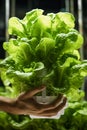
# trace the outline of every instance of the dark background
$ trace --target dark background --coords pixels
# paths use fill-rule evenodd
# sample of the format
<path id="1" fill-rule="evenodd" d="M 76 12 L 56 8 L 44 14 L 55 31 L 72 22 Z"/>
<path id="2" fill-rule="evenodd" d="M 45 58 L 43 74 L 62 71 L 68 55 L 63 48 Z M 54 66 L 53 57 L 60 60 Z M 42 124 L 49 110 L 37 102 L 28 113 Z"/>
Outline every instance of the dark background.
<path id="1" fill-rule="evenodd" d="M 8 0 L 10 4 L 9 7 L 10 5 L 9 12 L 9 17 L 15 16 L 20 18 L 20 19 L 24 17 L 26 12 L 27 12 L 33 9 L 38 8 L 43 9 L 45 13 L 52 12 L 57 13 L 55 12 L 64 11 L 68 11 L 74 14 L 76 21 L 76 29 L 79 30 L 78 19 L 78 0 L 65 0 L 65 1 L 63 0 Z M 7 12 L 6 7 L 6 0 L 0 0 L 0 59 L 6 58 L 5 57 L 5 51 L 3 49 L 3 42 L 6 41 L 7 37 L 6 39 L 6 10 Z M 83 54 L 84 59 L 87 59 L 87 0 L 82 0 L 82 11 L 81 9 L 82 13 L 82 30 L 81 34 L 82 33 L 84 37 Z M 86 98 L 87 100 L 87 77 L 85 81 L 84 89 L 86 93 L 85 99 Z M 70 1 L 69 2 L 69 5 L 67 9 L 66 5 L 66 1 Z M 73 2 L 71 5 L 70 2 L 73 1 Z M 0 85 L 2 84 L 0 80 Z M 70 10 L 73 9 L 73 12 Z"/>

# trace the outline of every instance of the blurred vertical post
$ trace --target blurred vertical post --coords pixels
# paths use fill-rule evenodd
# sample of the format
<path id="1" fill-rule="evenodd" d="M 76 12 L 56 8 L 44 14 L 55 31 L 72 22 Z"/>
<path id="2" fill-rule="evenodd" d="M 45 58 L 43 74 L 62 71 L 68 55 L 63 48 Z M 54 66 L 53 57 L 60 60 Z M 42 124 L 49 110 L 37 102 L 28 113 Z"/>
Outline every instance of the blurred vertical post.
<path id="1" fill-rule="evenodd" d="M 83 34 L 83 23 L 82 10 L 82 0 L 78 0 L 78 20 L 79 30 L 80 34 L 84 35 Z M 84 56 L 83 45 L 80 49 L 81 60 L 82 59 L 84 59 Z"/>
<path id="2" fill-rule="evenodd" d="M 69 12 L 70 8 L 69 10 L 69 0 L 65 0 L 65 7 L 67 12 Z"/>
<path id="3" fill-rule="evenodd" d="M 7 42 L 9 38 L 8 29 L 8 23 L 10 10 L 10 0 L 5 0 L 5 21 L 6 29 L 5 32 L 6 40 Z"/>
<path id="4" fill-rule="evenodd" d="M 74 0 L 70 0 L 70 11 L 74 16 Z"/>
<path id="5" fill-rule="evenodd" d="M 66 11 L 71 13 L 74 14 L 74 0 L 65 0 L 65 5 Z"/>
<path id="6" fill-rule="evenodd" d="M 83 22 L 82 9 L 82 0 L 78 0 L 78 19 L 79 31 L 82 36 L 83 34 Z M 81 60 L 85 59 L 84 58 L 84 50 L 83 45 L 80 49 Z M 85 83 L 87 79 L 85 77 L 82 87 L 82 89 L 85 90 Z"/>
<path id="7" fill-rule="evenodd" d="M 11 17 L 15 16 L 15 2 L 17 1 L 13 0 L 11 2 L 11 8 L 10 6 L 11 10 Z"/>

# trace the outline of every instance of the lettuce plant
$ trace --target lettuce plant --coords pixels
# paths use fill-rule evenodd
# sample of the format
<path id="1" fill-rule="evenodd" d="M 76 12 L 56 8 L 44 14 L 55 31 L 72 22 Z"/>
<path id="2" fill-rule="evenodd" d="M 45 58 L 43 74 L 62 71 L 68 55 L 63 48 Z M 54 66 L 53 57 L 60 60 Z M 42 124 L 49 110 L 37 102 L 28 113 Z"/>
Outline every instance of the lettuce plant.
<path id="1" fill-rule="evenodd" d="M 82 88 L 81 87 L 85 76 L 87 76 L 87 61 L 85 60 L 81 60 L 79 50 L 83 43 L 83 37 L 75 28 L 75 20 L 74 16 L 70 13 L 67 12 L 49 13 L 45 15 L 43 10 L 39 9 L 35 9 L 31 11 L 26 13 L 24 18 L 22 19 L 16 18 L 18 17 L 13 17 L 9 19 L 9 27 L 8 29 L 10 37 L 8 42 L 4 42 L 3 45 L 4 50 L 6 51 L 8 55 L 5 59 L 0 62 L 0 68 L 1 78 L 5 87 L 11 91 L 11 96 L 16 97 L 20 92 L 29 90 L 32 88 L 37 87 L 42 85 L 46 85 L 47 95 L 55 95 L 59 93 L 61 93 L 65 94 L 71 90 L 71 88 L 76 89 Z"/>

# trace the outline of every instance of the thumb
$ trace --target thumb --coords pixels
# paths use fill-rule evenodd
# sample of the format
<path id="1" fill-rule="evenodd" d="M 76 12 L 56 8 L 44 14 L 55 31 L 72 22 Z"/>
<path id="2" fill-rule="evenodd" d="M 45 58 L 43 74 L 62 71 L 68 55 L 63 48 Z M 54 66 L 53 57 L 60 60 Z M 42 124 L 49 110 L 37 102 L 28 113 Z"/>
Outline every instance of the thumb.
<path id="1" fill-rule="evenodd" d="M 46 87 L 43 85 L 41 87 L 37 87 L 31 90 L 20 94 L 18 98 L 20 100 L 24 100 L 32 97 L 36 94 L 43 91 Z"/>

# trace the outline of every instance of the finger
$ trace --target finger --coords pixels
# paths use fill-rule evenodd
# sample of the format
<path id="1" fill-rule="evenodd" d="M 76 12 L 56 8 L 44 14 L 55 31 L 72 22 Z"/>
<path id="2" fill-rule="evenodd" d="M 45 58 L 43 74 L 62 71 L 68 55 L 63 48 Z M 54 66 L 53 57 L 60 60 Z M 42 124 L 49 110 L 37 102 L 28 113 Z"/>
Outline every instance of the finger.
<path id="1" fill-rule="evenodd" d="M 32 97 L 36 94 L 43 91 L 46 87 L 43 85 L 43 86 L 35 88 L 34 89 L 20 94 L 18 98 L 20 100 L 24 100 Z"/>
<path id="2" fill-rule="evenodd" d="M 43 86 L 35 88 L 32 90 L 31 90 L 29 94 L 30 94 L 30 97 L 32 97 L 36 94 L 43 91 L 43 90 L 47 87 L 43 85 Z"/>
<path id="3" fill-rule="evenodd" d="M 50 110 L 44 111 L 41 113 L 39 113 L 40 115 L 49 117 L 54 116 L 58 114 L 59 111 L 60 113 L 60 109 L 61 111 L 64 107 L 67 101 L 66 97 L 64 98 L 62 103 L 60 103 L 60 105 L 55 108 Z"/>

